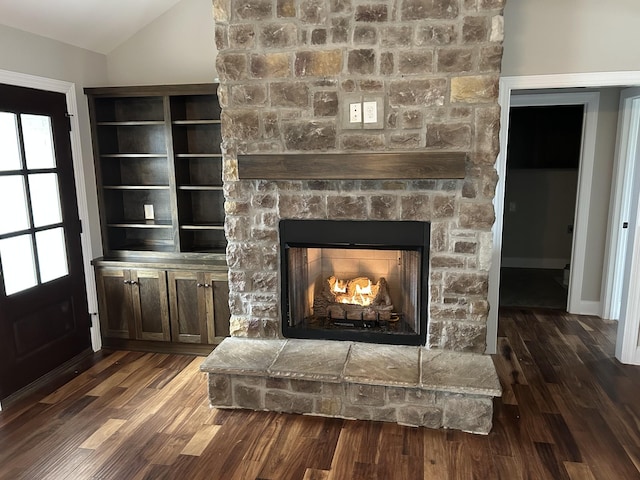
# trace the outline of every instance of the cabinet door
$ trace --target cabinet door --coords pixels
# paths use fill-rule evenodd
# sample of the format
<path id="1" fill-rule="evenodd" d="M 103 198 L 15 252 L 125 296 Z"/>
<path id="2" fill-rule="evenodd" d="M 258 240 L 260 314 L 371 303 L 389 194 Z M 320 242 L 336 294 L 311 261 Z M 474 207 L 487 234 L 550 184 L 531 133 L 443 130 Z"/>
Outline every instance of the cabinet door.
<path id="1" fill-rule="evenodd" d="M 213 298 L 211 306 L 207 305 L 210 318 L 210 324 L 214 327 L 209 329 L 209 343 L 220 343 L 224 337 L 230 336 L 230 327 L 229 290 L 227 272 L 222 273 L 209 274 L 208 280 L 212 287 Z"/>
<path id="2" fill-rule="evenodd" d="M 207 291 L 211 290 L 210 285 L 205 282 L 205 274 L 200 272 L 184 271 L 169 271 L 168 276 L 172 335 L 173 341 L 192 343 L 208 343 L 206 311 Z"/>
<path id="3" fill-rule="evenodd" d="M 148 340 L 171 341 L 171 335 L 169 324 L 169 316 L 166 271 L 156 270 L 132 270 L 130 280 L 134 310 L 136 338 L 142 340 Z"/>
<path id="4" fill-rule="evenodd" d="M 113 268 L 96 268 L 96 277 L 100 315 L 101 330 L 104 337 L 131 338 L 136 338 L 135 322 L 130 283 L 130 273 L 127 269 Z"/>

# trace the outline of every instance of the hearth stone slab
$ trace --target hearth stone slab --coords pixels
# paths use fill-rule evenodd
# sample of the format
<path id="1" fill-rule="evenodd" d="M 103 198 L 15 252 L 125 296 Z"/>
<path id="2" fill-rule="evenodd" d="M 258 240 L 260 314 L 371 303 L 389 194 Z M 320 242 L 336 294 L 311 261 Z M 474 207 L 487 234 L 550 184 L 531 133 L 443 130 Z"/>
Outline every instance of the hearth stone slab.
<path id="1" fill-rule="evenodd" d="M 420 378 L 420 347 L 385 345 L 366 343 L 354 343 L 352 347 L 344 369 L 344 380 L 348 382 L 378 385 L 418 386 Z"/>
<path id="2" fill-rule="evenodd" d="M 233 337 L 225 339 L 209 356 L 200 369 L 208 374 L 210 406 L 220 408 L 242 408 L 342 418 L 394 422 L 404 425 L 456 429 L 473 433 L 488 434 L 492 426 L 493 397 L 501 394 L 500 385 L 490 356 L 442 351 L 431 351 L 423 347 L 411 347 L 314 340 L 270 340 Z M 365 371 L 367 365 L 373 368 L 371 374 Z"/>
<path id="3" fill-rule="evenodd" d="M 439 391 L 445 385 L 448 392 L 484 395 L 496 397 L 501 395 L 501 388 L 494 365 L 490 356 L 453 352 L 422 349 L 421 387 Z"/>
<path id="4" fill-rule="evenodd" d="M 278 353 L 284 346 L 287 341 L 281 340 L 275 340 L 249 339 L 238 337 L 229 337 L 222 341 L 215 350 L 215 355 L 209 355 L 201 367 L 202 371 L 215 371 L 218 373 L 223 373 L 241 375 L 256 375 L 263 376 L 267 374 L 267 370 L 276 358 Z"/>
<path id="5" fill-rule="evenodd" d="M 286 377 L 333 382 L 339 382 L 342 376 L 345 365 L 352 343 L 348 342 L 329 342 L 321 340 L 305 340 L 289 339 L 269 369 L 269 373 L 275 377 Z"/>

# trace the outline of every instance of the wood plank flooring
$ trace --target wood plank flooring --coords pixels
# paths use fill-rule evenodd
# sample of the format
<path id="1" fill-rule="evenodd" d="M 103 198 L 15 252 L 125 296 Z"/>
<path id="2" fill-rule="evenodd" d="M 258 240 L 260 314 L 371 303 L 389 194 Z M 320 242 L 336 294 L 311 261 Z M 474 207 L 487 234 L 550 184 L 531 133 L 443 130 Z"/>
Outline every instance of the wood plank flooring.
<path id="1" fill-rule="evenodd" d="M 522 479 L 611 480 L 640 479 L 640 367 L 620 365 L 613 357 L 617 324 L 592 317 L 566 315 L 556 310 L 501 309 L 499 335 L 500 354 L 493 356 L 505 393 L 495 404 L 494 427 L 489 436 L 477 436 L 454 431 L 419 429 L 384 423 L 332 419 L 261 412 L 212 410 L 208 406 L 205 377 L 198 369 L 203 357 L 117 351 L 97 353 L 94 364 L 58 388 L 35 394 L 0 414 L 0 479 L 72 480 L 77 479 L 184 479 L 265 480 Z"/>

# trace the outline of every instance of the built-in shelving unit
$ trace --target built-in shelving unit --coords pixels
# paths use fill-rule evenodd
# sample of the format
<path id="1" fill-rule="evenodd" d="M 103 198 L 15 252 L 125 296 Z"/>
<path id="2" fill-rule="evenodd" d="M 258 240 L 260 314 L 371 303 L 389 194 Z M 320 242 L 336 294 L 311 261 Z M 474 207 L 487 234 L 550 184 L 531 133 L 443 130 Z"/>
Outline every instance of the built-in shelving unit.
<path id="1" fill-rule="evenodd" d="M 215 84 L 198 85 L 89 88 L 85 90 L 89 103 L 103 241 L 104 257 L 95 261 L 103 345 L 118 348 L 133 348 L 157 351 L 178 350 L 200 353 L 229 334 L 229 316 L 227 270 L 225 259 L 224 208 L 222 170 L 220 109 Z"/>

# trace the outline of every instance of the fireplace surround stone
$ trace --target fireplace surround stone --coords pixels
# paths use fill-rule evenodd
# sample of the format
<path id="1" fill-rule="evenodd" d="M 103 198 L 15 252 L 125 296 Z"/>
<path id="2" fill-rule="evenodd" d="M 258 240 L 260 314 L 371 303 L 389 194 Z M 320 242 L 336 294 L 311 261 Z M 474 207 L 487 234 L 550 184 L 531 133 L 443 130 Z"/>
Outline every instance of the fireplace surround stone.
<path id="1" fill-rule="evenodd" d="M 415 220 L 431 223 L 427 339 L 421 355 L 434 350 L 444 355 L 473 353 L 477 362 L 485 362 L 488 280 L 492 251 L 493 199 L 497 177 L 494 165 L 498 151 L 500 109 L 497 100 L 503 38 L 502 19 L 503 0 L 381 0 L 371 4 L 357 0 L 214 0 L 215 35 L 218 52 L 216 63 L 220 78 L 219 95 L 222 108 L 223 171 L 232 336 L 212 353 L 211 363 L 232 343 L 252 354 L 251 342 L 282 342 L 281 320 L 278 222 L 282 219 Z M 402 168 L 393 176 L 322 175 L 323 154 L 348 160 L 349 155 L 395 153 L 452 154 L 456 175 L 410 175 Z M 314 171 L 315 175 L 243 175 L 242 158 L 264 154 L 285 156 L 296 155 L 315 168 L 298 167 L 295 171 Z M 381 129 L 350 129 L 344 122 L 342 113 L 352 95 L 383 98 L 384 114 Z M 265 399 L 272 385 L 282 385 L 282 378 L 268 371 L 269 364 L 258 373 L 237 376 L 264 384 L 258 391 Z M 216 388 L 222 377 L 209 384 L 213 406 L 239 406 L 217 402 Z M 231 392 L 235 403 L 235 392 L 251 390 L 233 386 Z M 436 399 L 467 393 L 434 394 Z M 234 373 L 224 373 L 230 381 L 239 381 Z M 372 418 L 363 407 L 362 418 Z M 352 384 L 343 378 L 342 389 Z M 262 403 L 247 408 L 267 408 Z M 287 378 L 290 393 L 295 389 Z M 324 169 L 333 171 L 328 161 Z M 383 384 L 379 388 L 398 388 Z"/>

